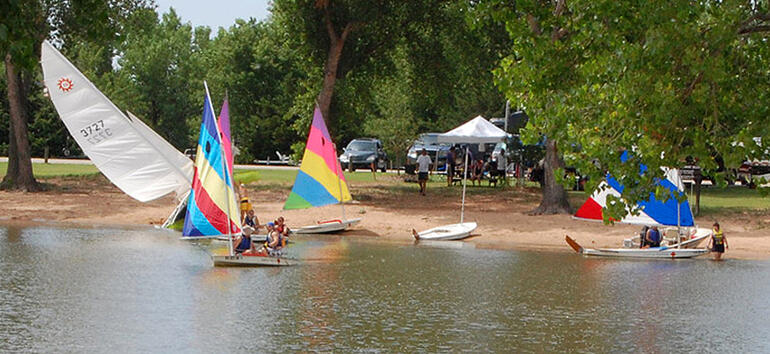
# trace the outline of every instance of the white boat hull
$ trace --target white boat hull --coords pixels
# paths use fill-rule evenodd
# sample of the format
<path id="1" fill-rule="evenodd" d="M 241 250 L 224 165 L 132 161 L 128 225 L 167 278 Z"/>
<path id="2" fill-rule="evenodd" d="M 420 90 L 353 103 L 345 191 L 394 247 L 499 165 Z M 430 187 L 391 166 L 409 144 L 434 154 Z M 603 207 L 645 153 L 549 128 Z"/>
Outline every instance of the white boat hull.
<path id="1" fill-rule="evenodd" d="M 418 233 L 419 237 L 418 240 L 459 240 L 468 237 L 477 227 L 477 223 L 473 222 L 466 223 L 461 223 L 442 226 L 423 231 Z"/>
<path id="2" fill-rule="evenodd" d="M 225 256 L 220 256 L 216 255 L 211 257 L 215 266 L 255 267 L 264 266 L 290 266 L 299 264 L 297 260 L 283 257 L 276 257 L 263 255 L 245 256 L 241 255 Z"/>
<path id="3" fill-rule="evenodd" d="M 354 219 L 344 220 L 336 220 L 328 222 L 322 222 L 316 225 L 302 227 L 293 231 L 293 233 L 298 234 L 309 234 L 330 233 L 342 231 L 359 223 L 363 219 L 359 218 Z"/>
<path id="4" fill-rule="evenodd" d="M 691 258 L 709 253 L 709 250 L 704 248 L 690 248 L 660 247 L 643 248 L 639 249 L 633 248 L 612 248 L 592 249 L 584 248 L 568 236 L 566 236 L 567 243 L 578 253 L 589 256 L 617 257 L 632 258 L 647 258 L 668 259 Z"/>

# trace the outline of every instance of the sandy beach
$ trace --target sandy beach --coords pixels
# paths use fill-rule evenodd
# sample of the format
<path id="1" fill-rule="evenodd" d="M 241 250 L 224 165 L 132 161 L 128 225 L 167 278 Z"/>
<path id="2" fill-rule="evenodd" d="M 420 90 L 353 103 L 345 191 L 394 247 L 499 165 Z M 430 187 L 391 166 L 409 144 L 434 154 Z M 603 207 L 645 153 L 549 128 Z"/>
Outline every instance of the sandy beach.
<path id="1" fill-rule="evenodd" d="M 467 193 L 465 220 L 478 222 L 479 226 L 472 237 L 465 240 L 480 248 L 531 250 L 544 250 L 556 252 L 573 252 L 563 240 L 566 233 L 585 246 L 592 247 L 619 247 L 623 239 L 639 231 L 639 227 L 632 225 L 604 225 L 600 223 L 575 220 L 568 215 L 533 216 L 528 213 L 539 204 L 539 190 L 535 188 L 509 188 Z M 0 223 L 26 223 L 58 222 L 80 225 L 105 225 L 126 226 L 157 225 L 163 222 L 175 206 L 175 198 L 170 195 L 148 203 L 141 203 L 127 196 L 102 176 L 94 177 L 65 177 L 45 180 L 49 187 L 48 191 L 37 193 L 10 192 L 0 191 Z M 350 237 L 377 237 L 394 241 L 407 242 L 412 241 L 411 228 L 420 230 L 460 221 L 460 185 L 450 191 L 445 189 L 429 189 L 426 196 L 404 190 L 399 175 L 378 175 L 378 181 L 350 183 L 350 188 L 355 200 L 344 207 L 347 218 L 363 217 L 362 223 L 343 234 Z M 746 213 L 695 218 L 699 227 L 709 227 L 715 219 L 720 222 L 728 238 L 730 247 L 724 258 L 743 259 L 770 259 L 770 215 Z M 289 188 L 266 188 L 257 182 L 248 186 L 252 203 L 262 224 L 283 214 L 290 226 L 298 227 L 341 217 L 343 209 L 338 205 L 301 210 L 282 210 Z"/>

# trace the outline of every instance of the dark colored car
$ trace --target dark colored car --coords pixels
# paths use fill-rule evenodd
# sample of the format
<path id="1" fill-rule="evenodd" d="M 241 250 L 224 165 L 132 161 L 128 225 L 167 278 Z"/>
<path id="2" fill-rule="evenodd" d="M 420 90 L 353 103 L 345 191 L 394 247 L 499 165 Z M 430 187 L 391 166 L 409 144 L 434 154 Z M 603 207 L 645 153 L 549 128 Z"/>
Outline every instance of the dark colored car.
<path id="1" fill-rule="evenodd" d="M 354 171 L 359 168 L 373 169 L 379 169 L 385 173 L 387 166 L 387 155 L 384 151 L 381 141 L 377 139 L 367 138 L 360 138 L 352 140 L 343 150 L 343 153 L 338 157 L 343 168 L 347 167 L 350 171 Z"/>
<path id="2" fill-rule="evenodd" d="M 420 136 L 409 149 L 407 153 L 407 165 L 415 165 L 418 156 L 423 148 L 425 149 L 428 155 L 435 164 L 438 157 L 437 170 L 445 170 L 447 154 L 450 148 L 450 144 L 444 143 L 438 143 L 438 135 L 441 133 L 426 133 L 420 135 Z"/>

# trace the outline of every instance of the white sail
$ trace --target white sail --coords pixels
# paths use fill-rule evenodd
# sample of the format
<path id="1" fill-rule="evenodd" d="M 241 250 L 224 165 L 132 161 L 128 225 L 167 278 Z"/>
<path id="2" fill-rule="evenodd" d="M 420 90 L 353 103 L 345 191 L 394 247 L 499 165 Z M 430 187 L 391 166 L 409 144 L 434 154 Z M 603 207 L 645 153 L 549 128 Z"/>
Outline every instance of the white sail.
<path id="1" fill-rule="evenodd" d="M 192 161 L 175 149 L 136 117 L 128 118 L 52 45 L 46 41 L 42 45 L 41 60 L 46 87 L 60 117 L 83 151 L 106 177 L 127 194 L 136 199 L 143 202 L 154 200 L 171 192 L 184 192 L 190 188 L 193 172 Z"/>

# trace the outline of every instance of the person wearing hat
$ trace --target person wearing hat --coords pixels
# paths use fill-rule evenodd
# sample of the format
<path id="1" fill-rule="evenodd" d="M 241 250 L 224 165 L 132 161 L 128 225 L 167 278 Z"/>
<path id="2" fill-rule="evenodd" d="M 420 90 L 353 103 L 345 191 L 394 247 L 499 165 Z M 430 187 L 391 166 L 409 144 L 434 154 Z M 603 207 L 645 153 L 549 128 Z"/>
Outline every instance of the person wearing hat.
<path id="1" fill-rule="evenodd" d="M 242 232 L 241 236 L 234 241 L 233 248 L 235 253 L 240 254 L 247 251 L 251 249 L 252 245 L 251 235 L 252 235 L 255 229 L 249 226 L 245 226 L 242 228 Z"/>

